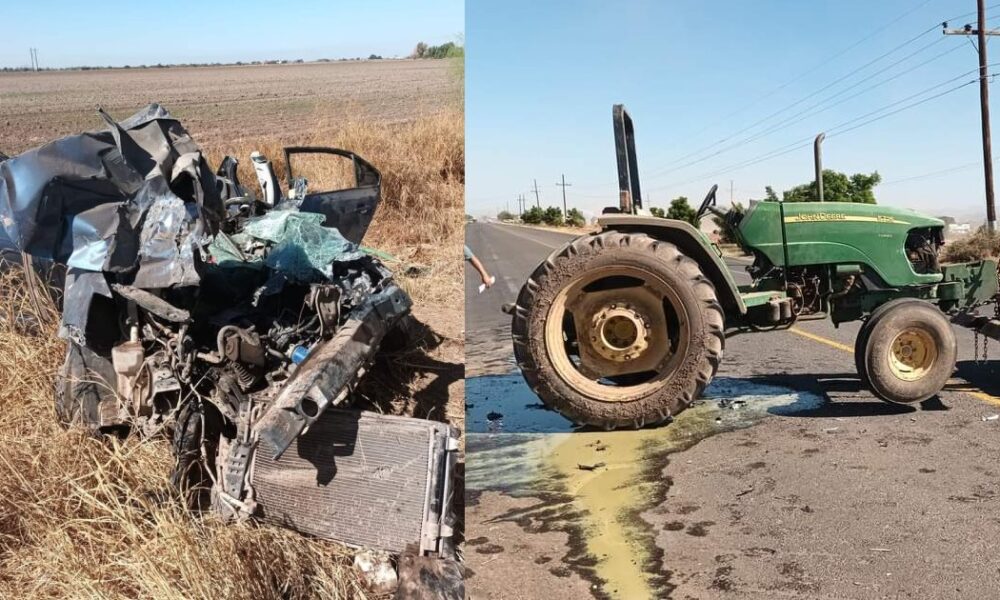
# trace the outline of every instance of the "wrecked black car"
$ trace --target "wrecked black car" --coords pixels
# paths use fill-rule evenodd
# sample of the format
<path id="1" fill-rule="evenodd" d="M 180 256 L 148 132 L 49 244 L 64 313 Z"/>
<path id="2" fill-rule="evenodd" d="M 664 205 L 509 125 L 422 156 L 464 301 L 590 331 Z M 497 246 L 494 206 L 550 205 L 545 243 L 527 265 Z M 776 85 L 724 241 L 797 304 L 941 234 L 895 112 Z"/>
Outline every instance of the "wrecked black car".
<path id="1" fill-rule="evenodd" d="M 67 357 L 57 380 L 56 411 L 61 420 L 93 431 L 171 436 L 176 460 L 173 479 L 178 486 L 230 518 L 260 518 L 313 535 L 395 553 L 447 556 L 451 551 L 451 497 L 457 433 L 445 424 L 350 409 L 352 393 L 385 341 L 407 334 L 411 301 L 384 265 L 360 246 L 380 199 L 380 172 L 352 152 L 329 148 L 286 148 L 287 192 L 282 191 L 269 160 L 255 153 L 250 159 L 259 181 L 259 195 L 239 184 L 236 159 L 228 156 L 214 172 L 189 134 L 165 109 L 155 103 L 119 124 L 101 110 L 108 130 L 64 138 L 11 158 L 0 156 L 0 222 L 10 251 L 32 257 L 38 263 L 65 265 L 59 335 L 67 340 Z M 306 153 L 350 161 L 356 186 L 331 192 L 314 192 L 291 169 L 294 156 Z"/>

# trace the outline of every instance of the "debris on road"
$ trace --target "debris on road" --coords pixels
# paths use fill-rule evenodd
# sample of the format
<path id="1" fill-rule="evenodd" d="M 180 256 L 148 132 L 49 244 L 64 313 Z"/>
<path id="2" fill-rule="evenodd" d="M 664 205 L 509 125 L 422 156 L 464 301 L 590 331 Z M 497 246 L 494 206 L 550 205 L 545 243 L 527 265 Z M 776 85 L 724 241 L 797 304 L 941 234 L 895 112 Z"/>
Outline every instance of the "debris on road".
<path id="1" fill-rule="evenodd" d="M 995 414 L 991 415 L 982 417 L 982 421 L 986 422 L 987 421 L 993 421 L 1000 420 L 1000 414 Z"/>
<path id="2" fill-rule="evenodd" d="M 381 173 L 358 154 L 334 148 L 285 148 L 288 193 L 284 196 L 271 164 L 257 152 L 250 156 L 261 187 L 261 199 L 239 183 L 236 158 L 226 157 L 214 173 L 182 124 L 154 103 L 119 124 L 101 110 L 108 130 L 67 137 L 0 162 L 0 223 L 17 250 L 47 263 L 66 265 L 59 336 L 68 341 L 67 357 L 57 379 L 56 408 L 61 421 L 82 426 L 94 433 L 130 431 L 143 436 L 171 436 L 176 463 L 172 478 L 197 508 L 210 506 L 230 519 L 259 518 L 320 537 L 397 554 L 412 546 L 422 555 L 450 555 L 457 433 L 445 424 L 347 409 L 357 384 L 366 375 L 383 343 L 408 337 L 411 301 L 376 255 L 359 248 L 381 198 Z M 348 161 L 355 187 L 331 191 L 307 191 L 307 181 L 293 173 L 292 158 L 303 153 Z"/>
<path id="3" fill-rule="evenodd" d="M 599 462 L 594 464 L 578 464 L 578 469 L 586 471 L 593 471 L 606 466 L 604 462 Z"/>

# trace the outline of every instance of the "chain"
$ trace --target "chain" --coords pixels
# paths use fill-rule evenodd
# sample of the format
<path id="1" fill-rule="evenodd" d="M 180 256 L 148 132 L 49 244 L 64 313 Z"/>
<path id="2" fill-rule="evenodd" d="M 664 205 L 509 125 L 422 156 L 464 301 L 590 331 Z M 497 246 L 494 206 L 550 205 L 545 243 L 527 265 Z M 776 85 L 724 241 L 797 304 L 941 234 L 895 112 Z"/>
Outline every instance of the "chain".
<path id="1" fill-rule="evenodd" d="M 989 336 L 981 335 L 978 330 L 974 330 L 974 342 L 973 346 L 974 352 L 974 363 L 978 365 L 988 362 L 988 348 Z M 982 339 L 982 343 L 980 345 L 980 339 Z"/>

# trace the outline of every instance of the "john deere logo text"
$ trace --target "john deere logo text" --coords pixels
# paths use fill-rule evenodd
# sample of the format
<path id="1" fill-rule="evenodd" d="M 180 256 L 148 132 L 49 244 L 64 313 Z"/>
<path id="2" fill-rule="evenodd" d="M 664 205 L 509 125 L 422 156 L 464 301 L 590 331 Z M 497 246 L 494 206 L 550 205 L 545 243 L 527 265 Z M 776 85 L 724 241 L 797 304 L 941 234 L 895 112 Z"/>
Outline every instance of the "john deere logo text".
<path id="1" fill-rule="evenodd" d="M 800 221 L 841 221 L 846 220 L 846 215 L 842 213 L 828 213 L 823 212 L 819 213 L 803 214 L 797 215 L 797 219 Z"/>
<path id="2" fill-rule="evenodd" d="M 898 220 L 893 217 L 884 215 L 863 216 L 855 215 L 847 215 L 843 213 L 833 213 L 821 212 L 819 213 L 808 213 L 785 217 L 784 221 L 786 224 L 797 223 L 822 222 L 830 222 L 834 221 L 845 222 L 872 222 L 908 225 L 909 223 Z"/>

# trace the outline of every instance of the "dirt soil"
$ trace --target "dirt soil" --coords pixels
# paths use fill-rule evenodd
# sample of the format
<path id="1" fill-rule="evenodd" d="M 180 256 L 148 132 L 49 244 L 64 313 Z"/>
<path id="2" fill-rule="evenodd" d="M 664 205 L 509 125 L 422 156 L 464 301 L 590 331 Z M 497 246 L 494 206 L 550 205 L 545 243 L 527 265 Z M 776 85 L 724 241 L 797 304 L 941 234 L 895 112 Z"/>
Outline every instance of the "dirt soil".
<path id="1" fill-rule="evenodd" d="M 12 155 L 62 136 L 104 128 L 94 109 L 100 105 L 118 119 L 153 101 L 161 103 L 177 116 L 203 148 L 224 141 L 275 139 L 280 141 L 310 138 L 343 126 L 348 119 L 368 119 L 384 122 L 409 121 L 457 103 L 458 95 L 446 60 L 386 60 L 296 64 L 184 68 L 0 73 L 0 151 Z"/>

